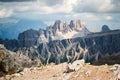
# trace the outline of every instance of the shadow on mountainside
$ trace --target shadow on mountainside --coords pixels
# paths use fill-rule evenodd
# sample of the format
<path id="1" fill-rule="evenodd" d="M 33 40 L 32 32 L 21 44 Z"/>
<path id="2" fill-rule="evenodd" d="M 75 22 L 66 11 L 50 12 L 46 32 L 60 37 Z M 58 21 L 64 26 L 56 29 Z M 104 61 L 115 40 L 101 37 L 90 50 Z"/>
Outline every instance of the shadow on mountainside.
<path id="1" fill-rule="evenodd" d="M 92 63 L 92 65 L 99 65 L 97 66 L 107 64 L 109 65 L 120 64 L 120 54 L 117 55 L 107 56 L 104 58 L 98 61 Z"/>

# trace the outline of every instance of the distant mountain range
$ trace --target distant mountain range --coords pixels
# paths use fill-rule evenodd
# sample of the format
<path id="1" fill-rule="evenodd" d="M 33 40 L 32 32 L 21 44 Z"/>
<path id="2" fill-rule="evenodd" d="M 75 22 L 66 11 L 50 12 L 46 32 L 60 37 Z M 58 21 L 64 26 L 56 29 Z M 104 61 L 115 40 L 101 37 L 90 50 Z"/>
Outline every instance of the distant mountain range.
<path id="1" fill-rule="evenodd" d="M 61 20 L 58 20 L 53 23 L 55 24 L 50 26 L 45 29 L 41 29 L 37 30 L 29 29 L 20 33 L 18 37 L 18 40 L 14 39 L 0 39 L 0 74 L 1 72 L 0 76 L 3 76 L 7 74 L 15 73 L 20 72 L 22 70 L 26 67 L 27 67 L 39 66 L 48 64 L 52 62 L 57 64 L 65 62 L 73 64 L 75 60 L 85 59 L 85 62 L 91 63 L 94 65 L 113 64 L 120 64 L 120 59 L 119 61 L 120 55 L 120 30 L 110 30 L 108 26 L 103 24 L 101 32 L 94 32 L 94 33 L 89 31 L 86 26 L 85 23 L 79 20 L 71 20 L 69 23 L 60 21 Z M 40 69 L 44 67 L 39 67 L 39 70 L 42 70 Z M 71 67 L 71 69 L 75 70 L 76 69 Z M 28 69 L 26 68 L 25 73 Z M 69 68 L 70 72 L 72 71 Z M 4 46 L 2 45 L 1 44 L 4 44 Z M 14 29 L 13 33 L 15 31 Z M 75 64 L 78 65 L 78 63 Z M 69 73 L 68 71 L 67 75 Z"/>
<path id="2" fill-rule="evenodd" d="M 85 22 L 84 22 L 80 20 L 72 20 L 69 22 L 63 22 L 59 20 L 56 20 L 54 24 L 47 27 L 44 23 L 40 21 L 23 20 L 21 20 L 16 23 L 12 24 L 9 27 L 7 23 L 6 25 L 8 26 L 2 25 L 2 27 L 8 27 L 9 28 L 4 30 L 3 28 L 0 31 L 4 31 L 1 33 L 3 33 L 2 38 L 18 38 L 16 39 L 4 39 L 6 40 L 0 39 L 0 43 L 5 45 L 7 49 L 9 49 L 13 51 L 15 51 L 20 47 L 25 47 L 38 46 L 42 43 L 50 42 L 56 40 L 73 39 L 71 38 L 83 37 L 88 36 L 86 35 L 93 33 L 88 30 L 86 25 Z M 110 30 L 108 26 L 107 25 L 103 25 L 101 31 L 104 32 L 108 31 Z M 45 28 L 47 29 L 43 29 L 43 27 L 44 26 L 46 26 Z M 42 28 L 40 28 L 40 24 L 42 27 Z M 6 30 L 6 34 L 5 32 Z M 96 33 L 95 35 L 97 35 Z M 34 26 L 36 27 L 33 27 Z M 33 29 L 30 29 L 31 28 Z"/>
<path id="3" fill-rule="evenodd" d="M 0 39 L 0 44 L 4 44 L 7 49 L 14 51 L 18 51 L 22 54 L 26 55 L 28 57 L 32 60 L 37 60 L 41 62 L 39 63 L 46 64 L 52 62 L 58 63 L 65 62 L 73 62 L 74 60 L 81 59 L 85 59 L 86 62 L 92 62 L 97 61 L 107 56 L 115 55 L 120 52 L 120 30 L 110 30 L 108 26 L 106 25 L 102 26 L 102 28 L 101 32 L 99 32 L 93 33 L 88 30 L 85 23 L 83 21 L 79 20 L 71 20 L 69 23 L 60 21 L 61 20 L 57 20 L 53 25 L 49 26 L 45 29 L 34 30 L 32 29 L 27 30 L 19 34 L 18 39 L 18 40 L 13 39 L 7 40 L 9 39 L 4 40 Z"/>
<path id="4" fill-rule="evenodd" d="M 30 29 L 34 29 L 37 30 L 41 27 L 45 28 L 47 25 L 43 22 L 40 20 L 31 20 L 23 19 L 17 20 L 16 18 L 17 21 L 13 23 L 13 22 L 4 23 L 0 23 L 0 38 L 4 39 L 8 38 L 6 39 L 18 39 L 19 32 L 20 33 L 21 33 L 26 30 Z"/>

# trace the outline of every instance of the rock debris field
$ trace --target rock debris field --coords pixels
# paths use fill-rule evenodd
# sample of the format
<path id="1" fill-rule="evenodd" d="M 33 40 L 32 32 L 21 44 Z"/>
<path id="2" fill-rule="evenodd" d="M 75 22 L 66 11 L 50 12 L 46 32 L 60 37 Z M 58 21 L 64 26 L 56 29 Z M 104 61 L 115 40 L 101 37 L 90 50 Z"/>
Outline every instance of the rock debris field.
<path id="1" fill-rule="evenodd" d="M 71 63 L 67 64 L 69 63 L 63 63 L 56 65 L 54 63 L 50 63 L 49 65 L 37 67 L 28 68 L 24 68 L 24 70 L 18 73 L 13 74 L 11 75 L 7 75 L 3 77 L 0 78 L 0 80 L 120 80 L 120 66 L 119 64 L 111 65 L 106 65 L 108 64 L 98 66 L 96 65 L 92 65 L 88 63 L 84 63 L 84 60 L 78 60 L 74 61 L 71 65 Z"/>

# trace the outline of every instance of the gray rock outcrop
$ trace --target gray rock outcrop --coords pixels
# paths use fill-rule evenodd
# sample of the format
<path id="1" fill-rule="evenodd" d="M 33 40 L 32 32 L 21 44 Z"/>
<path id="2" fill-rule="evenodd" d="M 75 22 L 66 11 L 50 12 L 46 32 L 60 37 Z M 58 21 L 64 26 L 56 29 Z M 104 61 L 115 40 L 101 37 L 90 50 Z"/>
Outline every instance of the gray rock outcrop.
<path id="1" fill-rule="evenodd" d="M 27 47 L 32 46 L 37 44 L 37 40 L 39 37 L 39 32 L 35 30 L 29 29 L 31 30 L 24 31 L 24 32 L 19 34 L 18 40 L 20 45 L 20 47 Z"/>
<path id="2" fill-rule="evenodd" d="M 115 74 L 114 75 L 118 76 L 117 77 L 117 80 L 119 80 L 120 78 L 120 65 L 119 64 L 115 64 L 115 66 L 114 64 L 110 70 L 111 71 Z"/>
<path id="3" fill-rule="evenodd" d="M 73 71 L 77 71 L 82 68 L 84 68 L 82 67 L 86 64 L 85 63 L 84 59 L 81 60 L 77 60 L 72 63 L 73 64 L 69 63 L 66 71 L 68 73 Z"/>
<path id="4" fill-rule="evenodd" d="M 34 59 L 33 60 L 37 58 L 41 60 L 40 61 L 44 64 L 47 64 L 51 62 L 59 63 L 64 62 L 73 62 L 75 60 L 81 59 L 85 59 L 86 62 L 94 62 L 104 58 L 104 57 L 113 55 L 117 55 L 117 53 L 120 54 L 117 52 L 120 52 L 120 32 L 119 30 L 115 31 L 117 30 L 108 32 L 101 33 L 103 32 L 99 33 L 94 33 L 89 35 L 85 37 L 80 37 L 71 39 L 59 40 L 51 41 L 47 43 L 42 43 L 38 45 L 40 46 L 36 47 L 31 47 L 28 51 L 30 58 Z"/>
<path id="5" fill-rule="evenodd" d="M 24 67 L 30 67 L 31 65 L 31 60 L 27 57 L 21 54 L 22 55 L 19 55 L 6 49 L 3 45 L 0 44 L 0 76 L 2 76 L 6 74 L 10 74 L 18 72 L 22 70 L 23 70 Z"/>

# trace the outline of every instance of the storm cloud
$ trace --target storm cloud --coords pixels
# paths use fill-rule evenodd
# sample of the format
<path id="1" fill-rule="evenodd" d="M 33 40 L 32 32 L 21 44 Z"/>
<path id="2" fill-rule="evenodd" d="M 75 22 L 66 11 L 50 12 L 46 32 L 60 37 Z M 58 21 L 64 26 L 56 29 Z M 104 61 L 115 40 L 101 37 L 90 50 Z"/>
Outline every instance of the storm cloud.
<path id="1" fill-rule="evenodd" d="M 0 0 L 0 2 L 20 2 L 31 1 L 37 1 L 35 0 Z"/>
<path id="2" fill-rule="evenodd" d="M 63 2 L 63 0 L 0 0 L 0 2 L 32 2 L 30 1 L 34 2 L 38 2 L 46 4 L 48 6 L 53 6 L 58 4 L 62 4 Z"/>
<path id="3" fill-rule="evenodd" d="M 96 0 L 77 0 L 77 4 L 73 6 L 73 11 L 78 12 L 78 13 L 81 12 L 90 12 L 95 13 L 93 12 L 102 13 L 116 13 L 120 12 L 120 8 L 119 10 L 120 6 L 120 0 L 98 0 L 100 1 Z"/>

